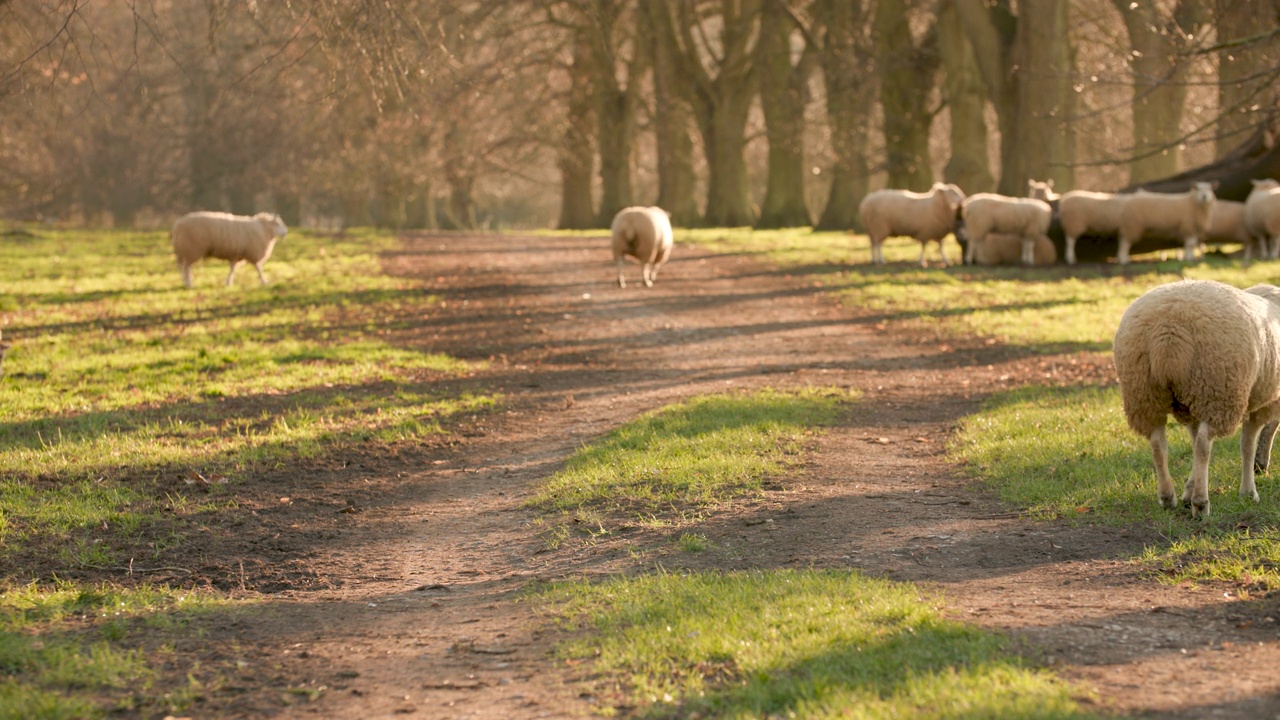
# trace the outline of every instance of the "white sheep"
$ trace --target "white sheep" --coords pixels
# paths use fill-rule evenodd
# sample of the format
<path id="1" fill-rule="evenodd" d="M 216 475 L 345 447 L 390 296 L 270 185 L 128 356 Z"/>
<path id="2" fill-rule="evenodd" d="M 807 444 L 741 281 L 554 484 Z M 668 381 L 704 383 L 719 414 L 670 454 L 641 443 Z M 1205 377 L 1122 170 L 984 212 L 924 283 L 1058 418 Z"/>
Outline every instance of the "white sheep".
<path id="1" fill-rule="evenodd" d="M 1052 179 L 1043 182 L 1028 179 L 1028 197 L 1049 202 L 1057 201 L 1061 196 L 1053 190 L 1054 182 Z"/>
<path id="2" fill-rule="evenodd" d="M 1024 265 L 1031 265 L 1035 263 L 1034 248 L 1040 238 L 1047 238 L 1052 212 L 1050 205 L 1042 200 L 1031 198 L 1018 198 L 989 193 L 978 193 L 966 199 L 961 209 L 965 227 L 970 239 L 965 254 L 965 262 L 972 265 L 977 247 L 986 243 L 988 234 L 1011 234 L 1021 237 L 1021 260 Z"/>
<path id="3" fill-rule="evenodd" d="M 1239 495 L 1259 500 L 1254 477 L 1262 428 L 1280 418 L 1280 288 L 1261 284 L 1244 291 L 1216 281 L 1186 280 L 1155 287 L 1134 301 L 1123 315 L 1113 343 L 1113 354 L 1128 424 L 1136 432 L 1148 438 L 1152 450 L 1161 505 L 1176 506 L 1175 488 L 1169 472 L 1166 424 L 1169 413 L 1190 431 L 1193 444 L 1192 470 L 1181 499 L 1191 505 L 1193 516 L 1209 514 L 1208 471 L 1213 439 L 1230 435 L 1241 425 L 1242 476 Z"/>
<path id="4" fill-rule="evenodd" d="M 1259 248 L 1259 257 L 1274 259 L 1280 256 L 1280 183 L 1273 179 L 1256 179 L 1251 181 L 1253 186 L 1251 191 L 1245 202 L 1244 223 L 1246 231 Z"/>
<path id="5" fill-rule="evenodd" d="M 1254 250 L 1251 238 L 1244 224 L 1245 203 L 1241 202 L 1216 199 L 1210 213 L 1209 222 L 1202 239 L 1202 244 L 1239 244 L 1243 247 L 1246 259 L 1250 259 Z"/>
<path id="6" fill-rule="evenodd" d="M 635 206 L 622 209 L 615 216 L 611 224 L 612 252 L 617 268 L 617 284 L 622 288 L 626 287 L 623 275 L 624 257 L 633 257 L 642 264 L 642 275 L 645 286 L 651 287 L 656 279 L 659 267 L 668 260 L 673 246 L 673 233 L 668 214 L 659 207 L 643 207 Z"/>
<path id="7" fill-rule="evenodd" d="M 1014 265 L 1022 262 L 1022 249 L 1023 237 L 1016 235 L 997 233 L 987 234 L 985 241 L 975 246 L 974 262 L 979 265 Z M 1035 240 L 1033 248 L 1034 265 L 1039 266 L 1054 265 L 1057 261 L 1057 249 L 1048 237 L 1040 237 Z"/>
<path id="8" fill-rule="evenodd" d="M 1139 191 L 1128 197 L 1122 205 L 1120 216 L 1118 262 L 1126 265 L 1130 260 L 1130 248 L 1146 234 L 1151 232 L 1171 235 L 1181 238 L 1184 244 L 1183 259 L 1189 262 L 1195 260 L 1200 241 L 1209 223 L 1209 218 L 1215 199 L 1213 182 L 1198 182 L 1185 193 L 1160 193 Z"/>
<path id="9" fill-rule="evenodd" d="M 1058 212 L 1065 239 L 1065 259 L 1068 264 L 1076 264 L 1075 248 L 1078 238 L 1088 232 L 1105 233 L 1115 233 L 1119 231 L 1121 214 L 1124 203 L 1132 196 L 1077 190 L 1064 193 L 1059 197 Z"/>
<path id="10" fill-rule="evenodd" d="M 231 263 L 226 285 L 231 286 L 236 271 L 240 264 L 246 261 L 253 263 L 264 286 L 268 283 L 263 272 L 263 266 L 270 256 L 277 240 L 286 236 L 287 228 L 278 214 L 259 213 L 251 217 L 217 212 L 193 212 L 178 218 L 171 232 L 172 243 L 184 284 L 188 287 L 192 287 L 191 268 L 199 260 L 209 257 L 227 260 Z"/>
<path id="11" fill-rule="evenodd" d="M 906 190 L 884 189 L 871 192 L 862 199 L 859 207 L 860 219 L 870 238 L 872 263 L 884 265 L 882 246 L 885 239 L 891 236 L 910 236 L 921 242 L 920 266 L 926 267 L 925 255 L 928 242 L 937 241 L 943 266 L 949 265 L 942 244 L 945 237 L 956 230 L 957 210 L 966 197 L 956 184 L 934 183 L 929 193 L 918 193 Z"/>

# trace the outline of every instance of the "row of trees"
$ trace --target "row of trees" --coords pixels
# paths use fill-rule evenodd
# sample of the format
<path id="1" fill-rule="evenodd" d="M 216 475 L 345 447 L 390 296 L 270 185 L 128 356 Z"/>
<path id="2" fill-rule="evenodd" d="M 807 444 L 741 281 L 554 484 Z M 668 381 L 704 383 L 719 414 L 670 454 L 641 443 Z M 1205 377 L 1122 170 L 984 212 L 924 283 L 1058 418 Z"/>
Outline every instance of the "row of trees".
<path id="1" fill-rule="evenodd" d="M 86 222 L 157 223 L 194 207 L 249 212 L 271 205 L 289 221 L 417 227 L 497 225 L 603 226 L 621 206 L 656 203 L 670 211 L 676 224 L 855 227 L 857 200 L 874 185 L 922 189 L 941 178 L 966 188 L 1020 194 L 1028 178 L 1053 179 L 1059 189 L 1081 186 L 1108 188 L 1164 177 L 1225 154 L 1271 115 L 1279 45 L 1276 0 L 1036 0 L 438 0 L 292 0 L 149 0 L 92 4 L 82 0 L 0 1 L 0 211 L 11 217 L 83 218 Z"/>

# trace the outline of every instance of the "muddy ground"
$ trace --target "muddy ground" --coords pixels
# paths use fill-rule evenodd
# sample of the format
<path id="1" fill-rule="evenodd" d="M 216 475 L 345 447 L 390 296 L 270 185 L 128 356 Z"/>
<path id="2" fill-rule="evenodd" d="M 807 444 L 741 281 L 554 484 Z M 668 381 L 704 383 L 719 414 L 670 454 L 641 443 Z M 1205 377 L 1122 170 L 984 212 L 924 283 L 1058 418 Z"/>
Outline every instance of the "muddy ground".
<path id="1" fill-rule="evenodd" d="M 1105 713 L 1165 718 L 1280 718 L 1280 608 L 1275 598 L 1240 600 L 1230 586 L 1170 586 L 1142 574 L 1127 558 L 1160 539 L 1151 529 L 1084 528 L 1025 519 L 987 494 L 944 455 L 958 422 L 993 392 L 1028 383 L 1113 383 L 1107 355 L 1032 356 L 979 339 L 960 342 L 905 331 L 875 314 L 840 306 L 807 276 L 773 269 L 752 258 L 680 246 L 653 289 L 641 287 L 635 265 L 626 290 L 614 286 L 604 239 L 439 235 L 415 237 L 384 261 L 390 273 L 421 278 L 442 302 L 395 342 L 490 363 L 469 377 L 441 380 L 441 390 L 501 392 L 503 409 L 464 420 L 450 437 L 393 452 L 352 453 L 274 471 L 251 481 L 238 519 L 210 529 L 204 564 L 189 563 L 196 576 L 239 595 L 262 598 L 261 609 L 210 622 L 202 638 L 176 649 L 218 678 L 191 712 L 196 717 L 572 718 L 621 701 L 601 695 L 587 668 L 565 666 L 548 656 L 552 632 L 523 593 L 536 581 L 640 571 L 646 568 L 845 568 L 924 585 L 942 593 L 954 618 L 1011 633 L 1034 659 L 1092 690 L 1081 697 Z M 815 440 L 800 474 L 774 484 L 763 498 L 735 502 L 694 527 L 660 530 L 622 527 L 602 538 L 550 548 L 522 504 L 531 486 L 557 470 L 574 449 L 645 412 L 694 395 L 763 385 L 855 387 L 863 397 Z M 709 551 L 679 552 L 672 538 L 691 529 L 708 537 Z"/>

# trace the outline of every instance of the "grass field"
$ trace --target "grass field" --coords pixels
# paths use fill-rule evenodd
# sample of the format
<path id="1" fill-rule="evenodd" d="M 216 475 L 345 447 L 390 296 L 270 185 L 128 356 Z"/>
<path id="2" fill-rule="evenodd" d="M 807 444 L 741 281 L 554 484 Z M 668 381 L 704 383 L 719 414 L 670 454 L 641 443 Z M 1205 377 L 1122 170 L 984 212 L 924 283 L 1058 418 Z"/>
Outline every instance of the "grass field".
<path id="1" fill-rule="evenodd" d="M 1127 430 L 1117 388 L 1064 388 L 1028 387 L 990 398 L 981 413 L 965 422 L 952 454 L 1008 502 L 1038 515 L 1092 523 L 1154 527 L 1169 541 L 1149 548 L 1140 561 L 1170 581 L 1227 580 L 1265 591 L 1280 587 L 1280 485 L 1273 474 L 1257 479 L 1262 503 L 1240 501 L 1236 494 L 1240 477 L 1238 437 L 1215 443 L 1211 476 L 1212 517 L 1206 522 L 1192 521 L 1188 513 L 1164 511 L 1156 503 L 1154 473 L 1146 441 Z M 1259 283 L 1280 283 L 1280 264 L 1262 261 L 1249 266 L 1215 253 L 1198 265 L 1144 258 L 1126 268 L 1110 265 L 1025 269 L 1018 267 L 917 267 L 918 243 L 903 238 L 886 243 L 887 266 L 870 266 L 867 237 L 802 230 L 769 232 L 709 229 L 678 231 L 676 239 L 724 251 L 753 253 L 832 291 L 848 306 L 908 328 L 927 328 L 944 336 L 981 336 L 1039 353 L 1107 352 L 1124 308 L 1148 289 L 1183 278 L 1212 279 L 1244 288 Z M 1184 478 L 1190 469 L 1190 446 L 1185 431 L 1171 429 L 1171 472 Z M 949 245 L 953 260 L 960 248 Z"/>
<path id="2" fill-rule="evenodd" d="M 240 271 L 235 288 L 223 288 L 226 263 L 205 262 L 195 268 L 196 289 L 183 288 L 164 233 L 41 231 L 34 237 L 8 236 L 0 244 L 0 331 L 11 344 L 0 383 L 0 567 L 0 644 L 0 717 L 85 717 L 95 705 L 84 698 L 146 696 L 162 652 L 140 650 L 155 624 L 190 614 L 193 595 L 164 588 L 100 588 L 48 581 L 94 568 L 162 566 L 207 524 L 238 512 L 239 486 L 252 474 L 339 451 L 351 445 L 384 446 L 444 433 L 451 418 L 495 406 L 497 396 L 442 393 L 438 380 L 469 374 L 475 367 L 453 357 L 417 351 L 405 335 L 437 301 L 417 281 L 388 276 L 378 256 L 396 241 L 370 231 L 328 237 L 295 231 L 279 243 L 266 271 L 276 282 L 263 289 L 251 267 Z"/>

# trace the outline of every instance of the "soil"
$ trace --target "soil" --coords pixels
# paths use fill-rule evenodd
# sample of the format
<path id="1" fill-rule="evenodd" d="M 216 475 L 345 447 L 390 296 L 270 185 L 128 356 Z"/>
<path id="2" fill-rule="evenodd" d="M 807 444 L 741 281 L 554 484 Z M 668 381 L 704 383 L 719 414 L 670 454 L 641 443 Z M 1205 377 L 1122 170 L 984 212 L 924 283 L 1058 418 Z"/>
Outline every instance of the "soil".
<path id="1" fill-rule="evenodd" d="M 945 340 L 838 303 L 804 273 L 789 274 L 744 255 L 720 255 L 681 245 L 653 288 L 642 287 L 637 266 L 628 265 L 628 287 L 615 286 L 605 239 L 442 234 L 412 237 L 384 262 L 390 273 L 422 279 L 441 302 L 393 341 L 486 363 L 468 377 L 439 379 L 441 392 L 501 392 L 501 410 L 466 417 L 441 440 L 390 450 L 377 446 L 283 468 L 248 482 L 238 518 L 210 529 L 206 553 L 185 563 L 193 578 L 262 602 L 252 611 L 209 620 L 202 638 L 174 648 L 179 661 L 200 661 L 203 674 L 219 678 L 190 712 L 201 717 L 576 718 L 617 700 L 599 695 L 587 668 L 558 663 L 548 652 L 556 632 L 525 594 L 538 581 L 638 572 L 660 563 L 668 569 L 841 568 L 919 584 L 942 594 L 953 618 L 1012 634 L 1032 659 L 1087 689 L 1080 698 L 1105 713 L 1158 718 L 1280 718 L 1280 603 L 1223 585 L 1175 586 L 1147 576 L 1129 559 L 1159 538 L 1151 528 L 1110 528 L 1031 520 L 1001 504 L 945 455 L 958 423 L 993 392 L 1030 383 L 1114 383 L 1108 354 L 1029 355 L 987 339 Z M 707 552 L 679 552 L 671 539 L 689 529 L 622 528 L 592 541 L 548 545 L 524 500 L 534 484 L 554 473 L 575 449 L 645 412 L 698 394 L 761 386 L 855 388 L 862 398 L 814 439 L 803 468 L 759 497 L 735 502 L 693 527 L 711 541 Z"/>

